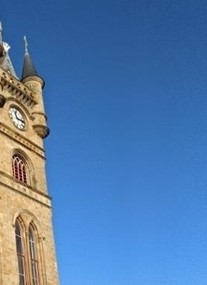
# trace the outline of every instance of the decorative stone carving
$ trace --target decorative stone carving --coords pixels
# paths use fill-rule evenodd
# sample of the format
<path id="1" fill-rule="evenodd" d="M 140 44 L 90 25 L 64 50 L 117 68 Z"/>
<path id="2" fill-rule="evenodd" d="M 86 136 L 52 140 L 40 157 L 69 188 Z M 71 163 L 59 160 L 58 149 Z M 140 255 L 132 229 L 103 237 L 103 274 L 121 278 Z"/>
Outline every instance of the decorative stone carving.
<path id="1" fill-rule="evenodd" d="M 21 135 L 17 133 L 13 133 L 15 132 L 13 131 L 5 125 L 1 123 L 0 124 L 0 133 L 2 133 L 16 141 L 21 145 L 21 144 L 25 146 L 27 148 L 33 151 L 38 155 L 44 158 L 45 158 L 44 151 L 44 150 Z"/>
<path id="2" fill-rule="evenodd" d="M 13 96 L 26 106 L 32 108 L 33 108 L 33 106 L 37 104 L 37 103 L 34 98 L 34 95 L 31 90 L 24 85 L 22 84 L 12 76 L 9 76 L 6 72 L 2 72 L 4 73 L 0 74 L 0 83 L 4 90 L 8 90 L 11 94 Z"/>
<path id="3" fill-rule="evenodd" d="M 0 44 L 0 57 L 3 57 L 4 53 L 4 49 L 2 44 Z"/>
<path id="4" fill-rule="evenodd" d="M 0 107 L 1 109 L 4 105 L 6 100 L 4 96 L 0 94 Z"/>
<path id="5" fill-rule="evenodd" d="M 37 84 L 33 82 L 29 82 L 29 81 L 24 84 L 33 91 L 37 93 L 39 93 L 39 88 Z"/>
<path id="6" fill-rule="evenodd" d="M 33 125 L 34 130 L 35 130 L 39 137 L 41 137 L 43 139 L 47 137 L 49 135 L 50 131 L 48 127 L 43 125 Z"/>

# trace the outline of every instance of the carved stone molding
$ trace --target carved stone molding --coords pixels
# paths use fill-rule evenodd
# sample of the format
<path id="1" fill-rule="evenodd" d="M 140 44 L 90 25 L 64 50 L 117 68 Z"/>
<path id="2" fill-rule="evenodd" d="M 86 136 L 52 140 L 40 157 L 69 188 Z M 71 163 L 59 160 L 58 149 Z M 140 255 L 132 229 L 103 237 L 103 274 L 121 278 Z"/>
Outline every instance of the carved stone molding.
<path id="1" fill-rule="evenodd" d="M 48 207 L 51 207 L 51 198 L 47 195 L 26 185 L 23 185 L 13 180 L 13 178 L 6 174 L 1 171 L 0 172 L 0 185 L 3 186 L 4 186 L 14 191 L 21 193 L 22 195 L 26 196 L 30 199 L 35 200 L 40 203 L 43 204 Z"/>
<path id="2" fill-rule="evenodd" d="M 38 103 L 35 101 L 34 96 L 31 90 L 24 85 L 22 84 L 11 75 L 5 72 L 1 72 L 3 73 L 0 76 L 0 83 L 2 86 L 4 90 L 8 90 L 10 94 L 16 98 L 22 103 L 26 106 L 31 108 Z"/>
<path id="3" fill-rule="evenodd" d="M 40 156 L 44 158 L 45 158 L 44 150 L 35 144 L 30 142 L 30 141 L 25 138 L 19 134 L 13 131 L 8 127 L 1 123 L 0 124 L 0 132 L 1 132 L 8 136 L 14 140 L 18 142 L 28 149 L 33 151 Z"/>
<path id="4" fill-rule="evenodd" d="M 1 109 L 4 105 L 6 100 L 4 96 L 0 94 L 0 107 Z"/>
<path id="5" fill-rule="evenodd" d="M 47 137 L 49 135 L 50 131 L 48 127 L 43 125 L 33 125 L 34 130 L 35 130 L 39 137 L 41 137 L 43 139 Z"/>

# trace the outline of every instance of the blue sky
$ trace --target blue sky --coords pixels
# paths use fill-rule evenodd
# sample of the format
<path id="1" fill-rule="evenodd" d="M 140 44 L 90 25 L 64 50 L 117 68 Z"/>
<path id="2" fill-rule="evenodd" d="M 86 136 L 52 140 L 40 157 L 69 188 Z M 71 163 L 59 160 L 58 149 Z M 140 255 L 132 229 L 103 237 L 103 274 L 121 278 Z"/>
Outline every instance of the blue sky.
<path id="1" fill-rule="evenodd" d="M 162 285 L 206 285 L 207 275 L 207 69 L 207 1 L 165 0 L 160 1 L 144 0 L 94 1 L 73 0 L 63 1 L 46 0 L 26 1 L 3 1 L 0 6 L 1 16 L 4 27 L 4 40 L 9 42 L 12 47 L 10 54 L 17 73 L 20 74 L 23 58 L 23 36 L 27 34 L 30 52 L 39 72 L 46 80 L 45 102 L 51 134 L 46 140 L 48 184 L 50 193 L 53 198 L 54 226 L 61 285 Z"/>

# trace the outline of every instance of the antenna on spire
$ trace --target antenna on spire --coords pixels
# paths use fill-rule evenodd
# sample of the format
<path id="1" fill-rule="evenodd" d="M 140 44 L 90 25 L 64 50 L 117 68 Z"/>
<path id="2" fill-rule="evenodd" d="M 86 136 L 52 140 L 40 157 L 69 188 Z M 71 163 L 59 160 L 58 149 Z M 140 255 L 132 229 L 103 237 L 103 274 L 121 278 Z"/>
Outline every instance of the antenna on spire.
<path id="1" fill-rule="evenodd" d="M 26 36 L 24 36 L 24 41 L 25 49 L 25 53 L 28 53 L 28 42 Z"/>

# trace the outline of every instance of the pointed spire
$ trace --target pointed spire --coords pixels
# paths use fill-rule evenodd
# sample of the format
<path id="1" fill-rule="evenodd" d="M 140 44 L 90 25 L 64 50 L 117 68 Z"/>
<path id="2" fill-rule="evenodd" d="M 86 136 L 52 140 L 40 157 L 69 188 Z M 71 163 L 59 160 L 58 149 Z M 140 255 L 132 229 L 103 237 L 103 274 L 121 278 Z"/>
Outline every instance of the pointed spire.
<path id="1" fill-rule="evenodd" d="M 33 76 L 35 76 L 41 78 L 37 72 L 35 67 L 33 63 L 30 55 L 28 49 L 28 42 L 26 38 L 26 36 L 24 36 L 24 44 L 25 48 L 24 61 L 23 65 L 22 74 L 21 80 L 23 80 L 28 77 Z"/>
<path id="2" fill-rule="evenodd" d="M 17 78 L 17 76 L 12 63 L 9 55 L 9 51 L 10 47 L 8 43 L 4 42 L 3 40 L 2 31 L 3 33 L 2 24 L 0 21 L 0 67 L 1 67 L 5 70 L 13 75 L 13 76 Z"/>

